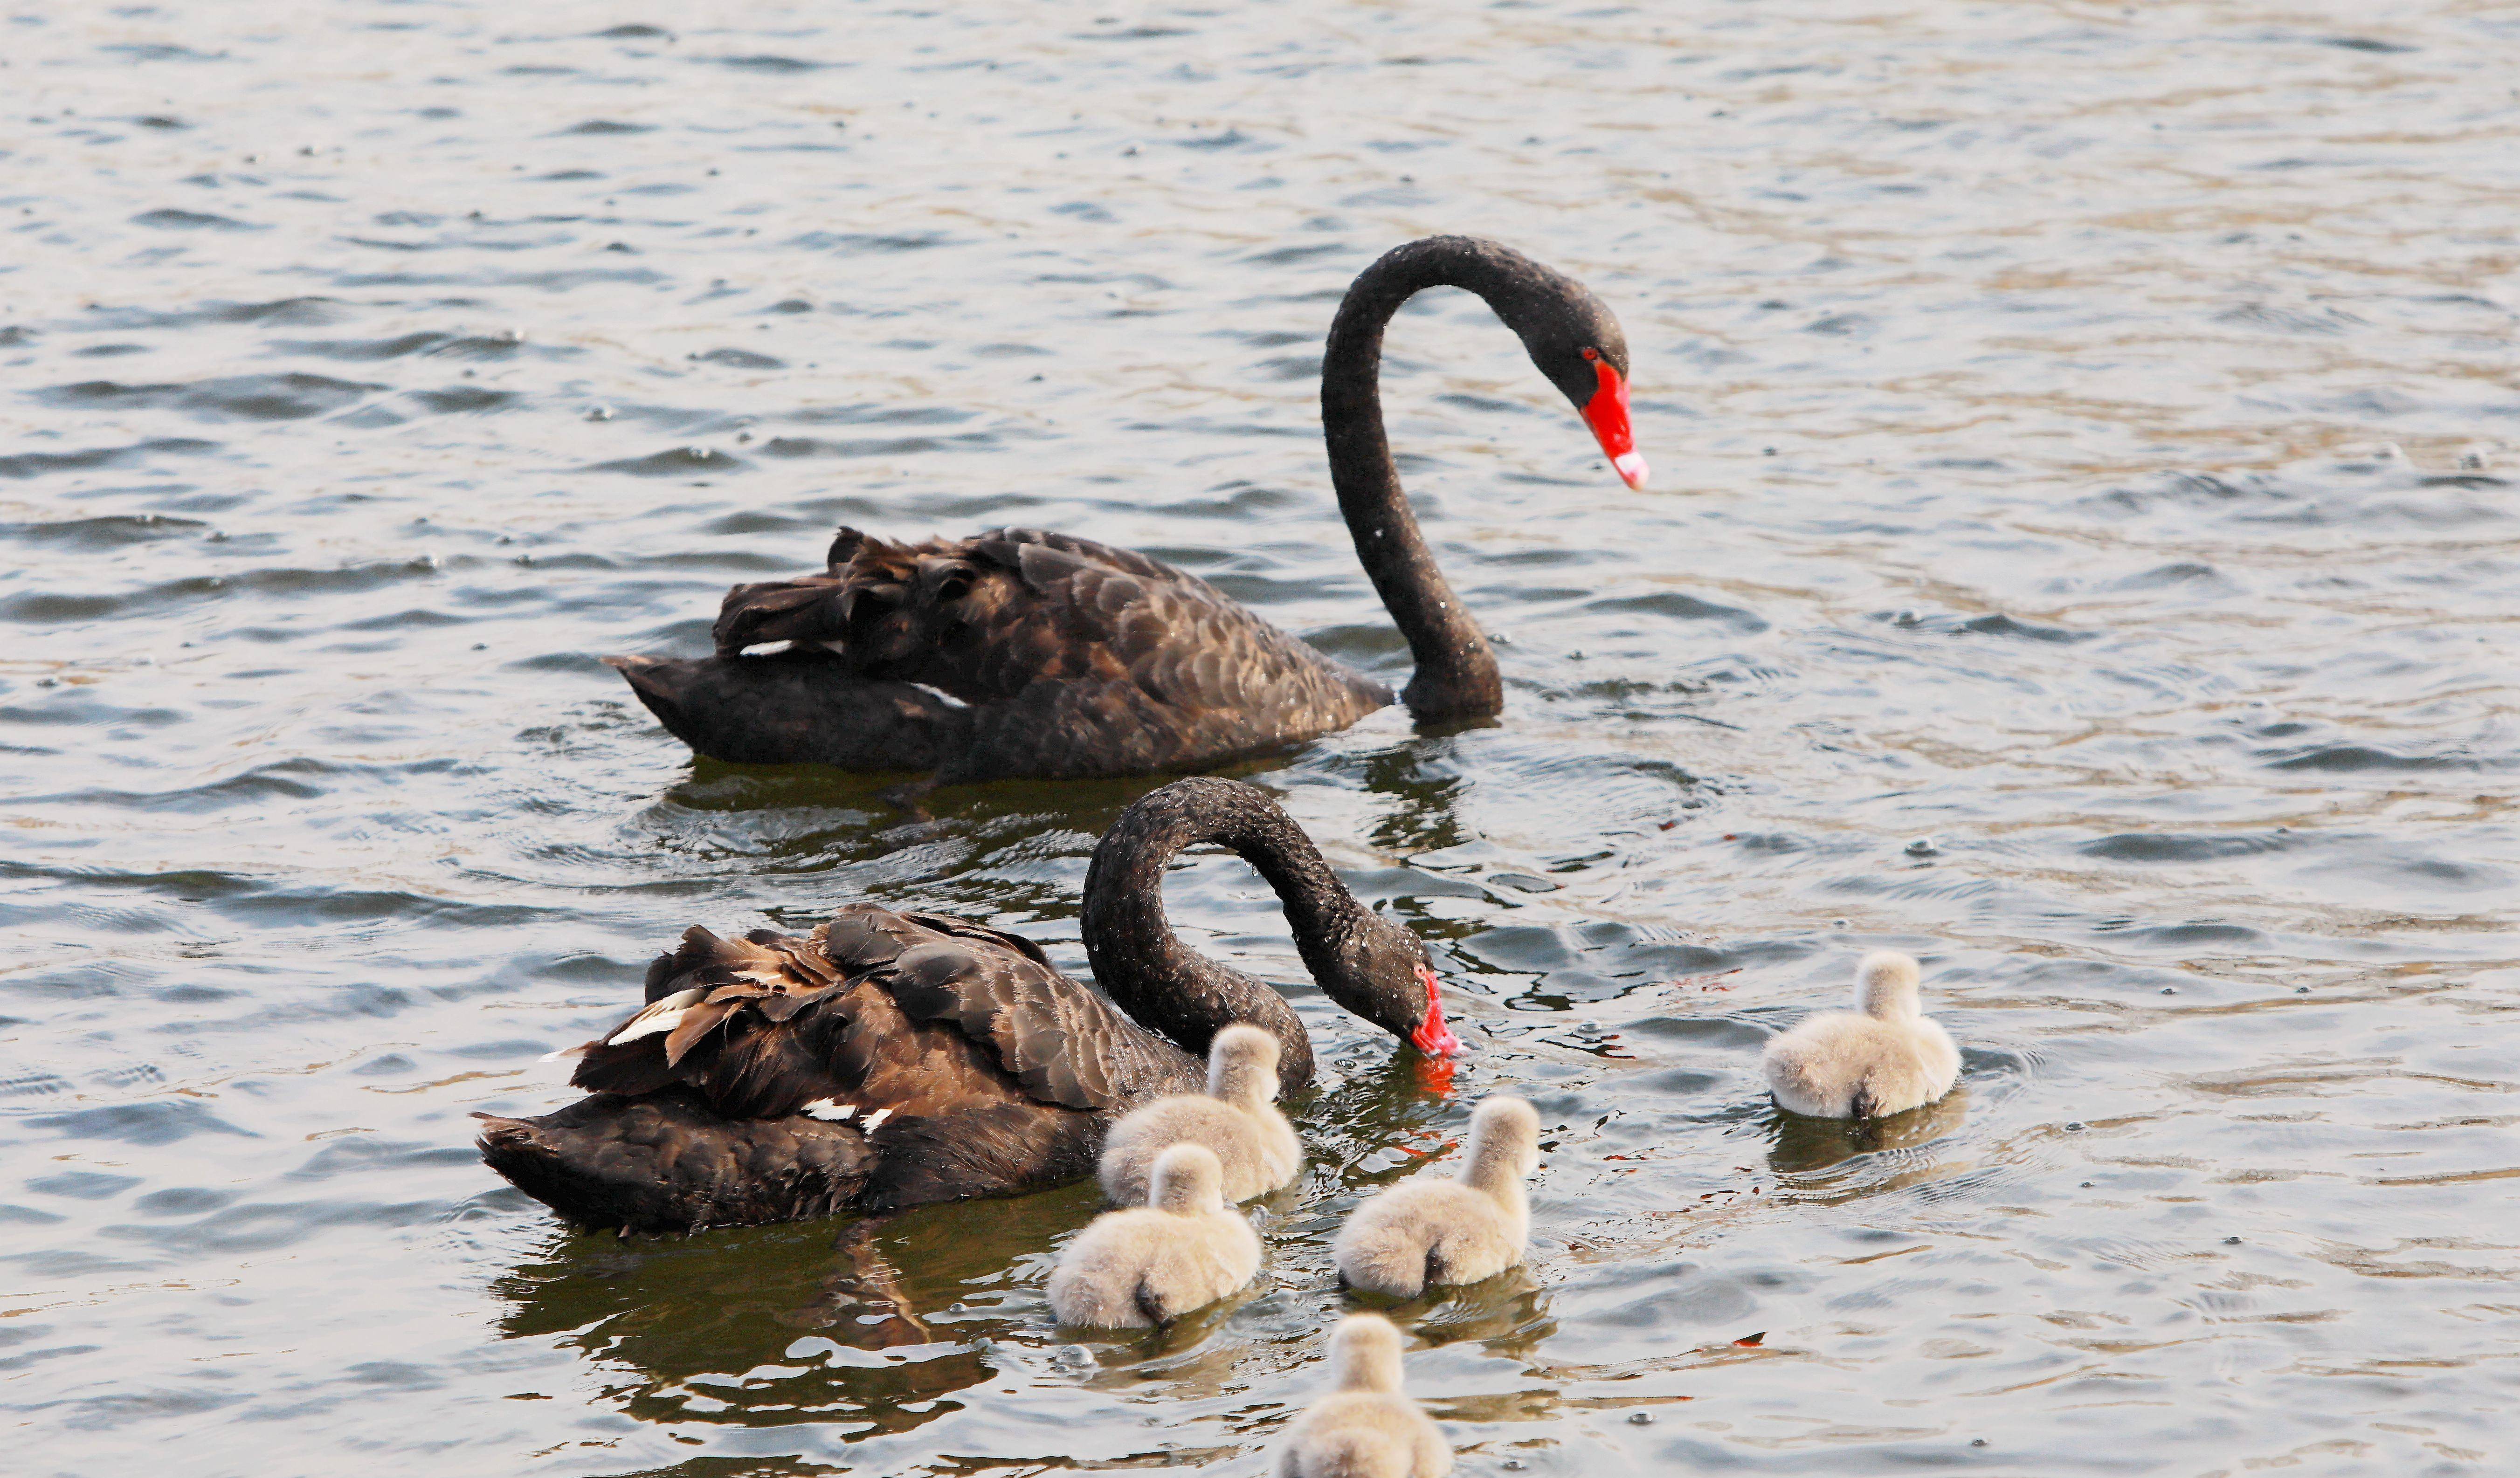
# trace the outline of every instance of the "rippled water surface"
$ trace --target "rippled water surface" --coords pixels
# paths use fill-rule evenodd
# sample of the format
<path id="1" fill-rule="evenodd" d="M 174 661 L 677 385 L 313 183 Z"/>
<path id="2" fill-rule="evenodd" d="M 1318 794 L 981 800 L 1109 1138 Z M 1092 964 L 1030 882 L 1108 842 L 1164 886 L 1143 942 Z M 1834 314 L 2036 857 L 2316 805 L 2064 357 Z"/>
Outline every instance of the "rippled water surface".
<path id="1" fill-rule="evenodd" d="M 1162 1465 L 1247 1476 L 1321 1377 L 1328 1229 L 1368 1189 L 1449 1152 L 1478 1093 L 1523 1091 L 1551 1127 L 1527 1272 L 1408 1311 L 1411 1375 L 1475 1473 L 2488 1474 L 2520 1443 L 2520 960 L 2513 812 L 2520 573 L 2520 22 L 2488 4 L 1026 5 L 670 7 L 299 2 L 0 10 L 0 1395 L 16 1471 L 69 1474 L 1005 1474 Z M 468 1111 L 541 1111 L 572 1097 L 541 1054 L 613 1019 L 682 927 L 805 926 L 849 898 L 965 911 L 1029 931 L 1071 968 L 1087 849 L 1142 784 L 953 787 L 903 809 L 874 781 L 693 763 L 596 657 L 698 650 L 725 586 L 811 567 L 839 520 L 896 535 L 1033 522 L 1138 546 L 1209 576 L 1288 627 L 1396 682 L 1406 659 L 1334 520 L 1314 408 L 1320 338 L 1346 281 L 1383 247 L 1435 230 L 1495 234 L 1586 278 L 1626 321 L 1653 488 L 1632 494 L 1475 299 L 1430 293 L 1392 329 L 1392 434 L 1447 568 L 1502 644 L 1510 708 L 1496 726 L 1421 735 L 1398 711 L 1257 769 L 1364 894 L 1433 940 L 1471 1054 L 1449 1097 L 1308 988 L 1267 891 L 1223 856 L 1174 874 L 1173 914 L 1197 941 L 1293 988 L 1335 1070 L 1298 1108 L 1318 1162 L 1262 1215 L 1273 1264 L 1246 1302 L 1157 1339 L 1072 1343 L 1042 1296 L 1051 1250 L 1096 1209 L 1087 1187 L 910 1215 L 872 1249 L 918 1318 L 868 1308 L 820 1224 L 660 1241 L 568 1232 L 476 1163 Z M 1960 1094 L 1860 1142 L 1767 1107 L 1755 1053 L 1883 945 L 1912 950 L 1968 1060 Z"/>

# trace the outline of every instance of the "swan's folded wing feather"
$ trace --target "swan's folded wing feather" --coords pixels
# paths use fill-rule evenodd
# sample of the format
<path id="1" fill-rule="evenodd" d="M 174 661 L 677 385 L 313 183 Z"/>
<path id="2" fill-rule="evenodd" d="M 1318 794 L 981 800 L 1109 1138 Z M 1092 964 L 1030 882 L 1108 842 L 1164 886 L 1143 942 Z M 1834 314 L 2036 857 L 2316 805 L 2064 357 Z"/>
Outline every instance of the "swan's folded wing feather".
<path id="1" fill-rule="evenodd" d="M 1001 1063 L 1031 1096 L 1076 1109 L 1117 1109 L 1163 1076 L 1166 1065 L 1148 1034 L 1125 1018 L 1105 998 L 1037 962 L 957 940 L 943 940 L 905 952 L 881 978 L 904 1010 L 916 1018 L 952 1022 L 969 1037 L 992 1045 Z"/>
<path id="2" fill-rule="evenodd" d="M 822 953 L 840 970 L 857 974 L 890 963 L 905 950 L 932 940 L 935 931 L 918 916 L 906 915 L 873 904 L 853 904 L 840 908 L 826 925 Z"/>
<path id="3" fill-rule="evenodd" d="M 652 962 L 647 970 L 643 990 L 644 1004 L 651 1004 L 672 993 L 675 988 L 672 984 L 675 975 L 679 972 L 676 952 L 662 952 Z"/>
<path id="4" fill-rule="evenodd" d="M 986 533 L 969 542 L 970 554 L 1011 567 L 1018 563 L 1026 547 L 1067 555 L 1080 562 L 1097 564 L 1141 577 L 1167 581 L 1189 578 L 1179 569 L 1132 550 L 1053 531 L 1008 526 Z"/>
<path id="5" fill-rule="evenodd" d="M 716 635 L 721 653 L 779 639 L 837 646 L 840 661 L 860 675 L 930 687 L 962 703 L 1014 708 L 1008 732 L 979 741 L 996 756 L 981 769 L 1066 774 L 1054 750 L 1078 749 L 1082 773 L 1120 773 L 1166 764 L 1167 734 L 1200 752 L 1231 744 L 1245 726 L 1259 741 L 1284 729 L 1311 734 L 1341 726 L 1390 697 L 1257 617 L 1204 580 L 1133 551 L 1041 530 L 1006 527 L 969 539 L 898 546 L 859 536 L 829 574 L 744 587 L 730 595 Z M 977 571 L 983 584 L 962 599 L 940 600 L 922 573 L 943 560 Z"/>
<path id="6" fill-rule="evenodd" d="M 782 641 L 820 643 L 845 639 L 855 589 L 846 577 L 815 575 L 792 580 L 737 585 L 726 597 L 712 630 L 713 645 L 720 655 L 735 655 L 748 647 Z"/>
<path id="7" fill-rule="evenodd" d="M 730 657 L 750 647 L 783 641 L 819 645 L 837 644 L 862 673 L 874 653 L 863 651 L 876 627 L 898 619 L 921 556 L 946 552 L 935 540 L 916 547 L 876 539 L 853 529 L 841 528 L 830 550 L 827 570 L 785 580 L 737 585 L 726 596 L 711 634 L 717 654 Z"/>
<path id="8" fill-rule="evenodd" d="M 703 1038 L 721 1025 L 730 1014 L 746 1003 L 743 996 L 739 994 L 736 999 L 713 999 L 688 1008 L 679 1023 L 664 1038 L 663 1054 L 668 1068 L 678 1067 Z"/>
<path id="9" fill-rule="evenodd" d="M 697 924 L 688 929 L 676 948 L 661 955 L 650 965 L 645 992 L 651 1007 L 686 990 L 699 993 L 668 1029 L 660 1027 L 613 1045 L 618 1026 L 585 1051 L 570 1078 L 572 1085 L 590 1091 L 636 1095 L 653 1092 L 675 1081 L 700 1081 L 717 1072 L 723 1049 L 750 1041 L 777 1028 L 833 990 L 841 975 L 815 941 L 759 929 L 741 939 L 725 939 Z"/>
<path id="10" fill-rule="evenodd" d="M 1045 966 L 1049 964 L 1048 957 L 1033 941 L 1019 934 L 949 916 L 911 912 L 899 916 L 938 934 L 991 944 L 1010 950 Z"/>
<path id="11" fill-rule="evenodd" d="M 1102 681 L 1132 686 L 1159 703 L 1189 711 L 1336 711 L 1322 727 L 1347 721 L 1357 709 L 1357 680 L 1203 580 L 1131 551 L 1034 530 L 1002 529 L 969 545 L 1017 569 L 1059 640 L 1059 661 L 1032 673 L 1081 685 Z M 1389 697 L 1369 683 L 1377 702 Z M 995 680 L 1002 687 L 1012 674 L 998 674 Z"/>
<path id="12" fill-rule="evenodd" d="M 616 1047 L 598 1042 L 588 1046 L 571 1073 L 570 1085 L 590 1092 L 637 1096 L 657 1092 L 675 1082 L 680 1074 L 666 1060 L 658 1039 L 652 1037 Z"/>
<path id="13" fill-rule="evenodd" d="M 710 1066 L 706 1091 L 709 1100 L 730 1117 L 774 1117 L 795 1113 L 808 1101 L 843 1093 L 864 1080 L 871 1062 L 863 1049 L 851 1050 L 855 1016 L 850 992 L 862 986 L 842 986 L 812 999 L 813 1012 L 758 1030 L 732 1032 Z"/>

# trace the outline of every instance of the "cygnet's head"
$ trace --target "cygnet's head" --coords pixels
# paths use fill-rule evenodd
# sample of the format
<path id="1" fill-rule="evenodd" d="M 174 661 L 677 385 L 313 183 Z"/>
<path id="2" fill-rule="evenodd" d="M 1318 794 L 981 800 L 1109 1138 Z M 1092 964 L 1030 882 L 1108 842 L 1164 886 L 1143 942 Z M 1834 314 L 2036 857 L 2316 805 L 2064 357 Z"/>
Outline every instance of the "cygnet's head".
<path id="1" fill-rule="evenodd" d="M 1150 1204 L 1163 1211 L 1187 1215 L 1208 1213 L 1223 1209 L 1221 1163 L 1210 1149 L 1197 1144 L 1176 1144 L 1163 1151 L 1152 1164 Z"/>
<path id="2" fill-rule="evenodd" d="M 1503 1166 L 1517 1178 L 1529 1176 L 1539 1165 L 1539 1121 L 1536 1109 L 1522 1098 L 1499 1096 L 1484 1099 L 1472 1114 L 1467 1160 L 1472 1167 Z"/>
<path id="3" fill-rule="evenodd" d="M 1329 1360 L 1335 1389 L 1399 1394 L 1403 1384 L 1401 1333 L 1389 1321 L 1375 1314 L 1350 1316 L 1338 1324 L 1330 1337 Z"/>
<path id="4" fill-rule="evenodd" d="M 1237 1022 L 1216 1033 L 1209 1050 L 1208 1095 L 1233 1103 L 1269 1102 L 1276 1098 L 1280 1086 L 1277 1070 L 1281 1059 L 1281 1045 L 1272 1034 L 1256 1026 Z"/>
<path id="5" fill-rule="evenodd" d="M 1866 955 L 1859 966 L 1858 1006 L 1867 1014 L 1883 1019 L 1912 1018 L 1920 1013 L 1918 994 L 1919 966 L 1912 957 L 1895 951 L 1878 951 Z"/>

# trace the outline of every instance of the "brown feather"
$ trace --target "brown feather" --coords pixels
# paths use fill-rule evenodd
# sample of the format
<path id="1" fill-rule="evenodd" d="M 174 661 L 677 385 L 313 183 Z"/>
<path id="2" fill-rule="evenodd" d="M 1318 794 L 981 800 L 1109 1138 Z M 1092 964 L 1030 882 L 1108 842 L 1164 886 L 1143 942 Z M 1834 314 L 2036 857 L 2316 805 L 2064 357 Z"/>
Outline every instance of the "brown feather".
<path id="1" fill-rule="evenodd" d="M 663 1040 L 663 1054 L 668 1067 L 677 1066 L 696 1045 L 742 1004 L 734 1001 L 710 1001 L 688 1008 L 681 1021 Z"/>
<path id="2" fill-rule="evenodd" d="M 706 987 L 671 1031 L 589 1049 L 570 1079 L 599 1097 L 485 1140 L 485 1155 L 517 1184 L 572 1217 L 613 1225 L 708 1225 L 781 1219 L 780 1157 L 808 1147 L 827 1164 L 834 1125 L 797 1116 L 805 1103 L 828 1098 L 856 1108 L 851 1124 L 889 1109 L 876 1154 L 862 1162 L 866 1204 L 897 1205 L 1003 1190 L 1084 1173 L 1109 1115 L 1151 1094 L 1194 1090 L 1201 1077 L 1197 1061 L 1124 1018 L 1101 994 L 1058 973 L 1029 939 L 967 919 L 851 905 L 809 937 L 760 930 L 731 941 L 696 925 L 650 968 L 646 995 Z M 826 1215 L 835 1194 L 826 1170 L 798 1175 L 794 1215 Z"/>

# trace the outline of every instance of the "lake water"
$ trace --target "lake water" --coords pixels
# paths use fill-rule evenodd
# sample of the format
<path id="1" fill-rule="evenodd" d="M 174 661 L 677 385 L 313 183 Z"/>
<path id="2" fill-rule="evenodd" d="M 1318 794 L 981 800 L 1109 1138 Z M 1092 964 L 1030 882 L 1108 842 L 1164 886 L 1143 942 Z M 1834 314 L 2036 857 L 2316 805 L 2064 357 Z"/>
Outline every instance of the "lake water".
<path id="1" fill-rule="evenodd" d="M 1165 1466 L 1247 1476 L 1322 1378 L 1329 1230 L 1370 1188 L 1449 1153 L 1478 1094 L 1528 1094 L 1549 1127 L 1527 1271 L 1407 1312 L 1410 1376 L 1476 1473 L 2491 1474 L 2520 1443 L 2520 827 L 2519 18 L 2493 5 L 2063 4 L 717 5 L 707 25 L 614 4 L 293 3 L 0 10 L 0 1390 L 15 1471 L 49 1474 L 1015 1474 Z M 1088 1187 L 916 1212 L 875 1239 L 914 1321 L 868 1307 L 819 1224 L 659 1241 L 569 1232 L 476 1162 L 469 1111 L 539 1112 L 572 1097 L 543 1054 L 621 1015 L 652 954 L 688 924 L 806 927 L 848 899 L 960 911 L 1025 930 L 1081 972 L 1075 915 L 1091 841 L 1145 784 L 989 784 L 894 805 L 878 780 L 694 764 L 597 657 L 699 650 L 724 587 L 813 567 L 837 521 L 897 535 L 1029 522 L 1136 546 L 1206 575 L 1285 626 L 1397 683 L 1406 658 L 1335 522 L 1315 406 L 1320 339 L 1346 282 L 1384 247 L 1439 230 L 1496 235 L 1586 279 L 1625 320 L 1652 488 L 1632 494 L 1476 299 L 1430 293 L 1392 328 L 1392 436 L 1452 580 L 1501 641 L 1510 707 L 1497 725 L 1419 735 L 1399 711 L 1256 769 L 1362 892 L 1432 941 L 1469 1054 L 1449 1096 L 1307 986 L 1270 894 L 1222 855 L 1174 875 L 1172 914 L 1195 942 L 1293 989 L 1332 1070 L 1298 1109 L 1317 1163 L 1261 1215 L 1272 1265 L 1247 1301 L 1150 1341 L 1062 1338 L 1042 1295 L 1053 1248 L 1097 1209 Z M 1949 1102 L 1859 1142 L 1769 1108 L 1755 1054 L 1883 945 L 1915 952 L 1967 1068 Z"/>

